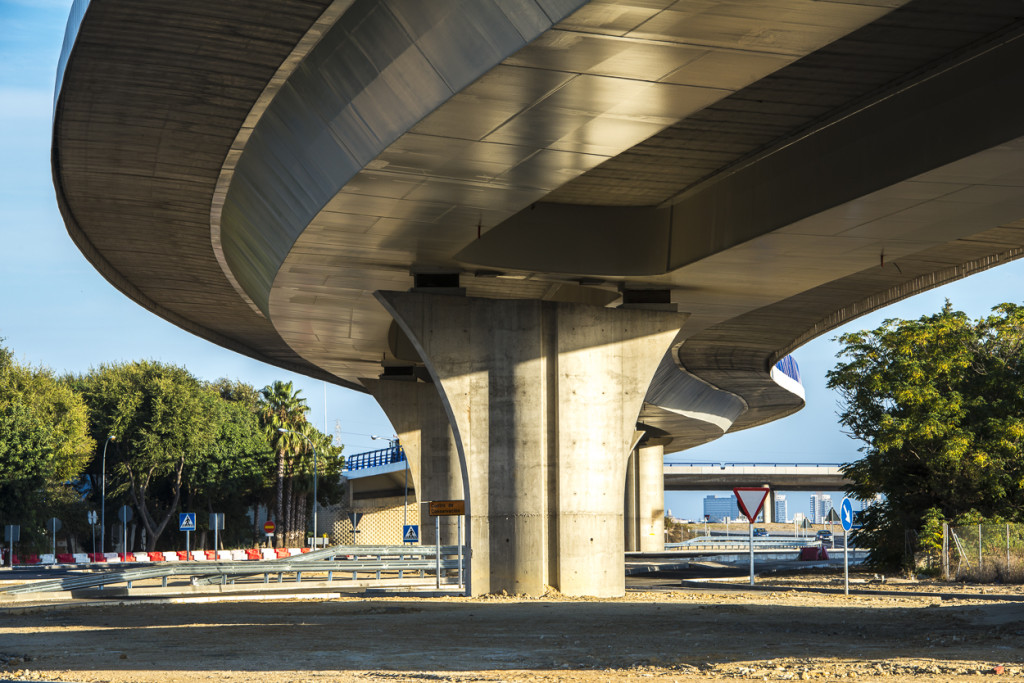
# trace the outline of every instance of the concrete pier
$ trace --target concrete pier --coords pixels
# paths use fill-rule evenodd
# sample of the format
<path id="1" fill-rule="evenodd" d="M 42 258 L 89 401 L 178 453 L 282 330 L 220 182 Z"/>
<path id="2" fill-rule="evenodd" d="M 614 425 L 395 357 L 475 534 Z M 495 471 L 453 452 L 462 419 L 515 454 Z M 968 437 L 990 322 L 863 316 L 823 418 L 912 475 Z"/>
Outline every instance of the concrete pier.
<path id="1" fill-rule="evenodd" d="M 505 592 L 542 595 L 549 585 L 568 595 L 618 596 L 623 594 L 623 495 L 627 457 L 638 436 L 634 427 L 647 388 L 661 358 L 681 327 L 681 315 L 658 311 L 615 309 L 531 300 L 497 300 L 422 293 L 377 292 L 377 297 L 405 332 L 429 370 L 451 423 L 467 488 L 468 539 L 471 546 L 470 593 Z"/>
<path id="2" fill-rule="evenodd" d="M 414 381 L 362 379 L 362 383 L 378 402 L 396 430 L 396 434 L 403 446 L 413 478 L 417 504 L 433 500 L 462 500 L 465 496 L 458 452 L 449 422 L 436 388 L 433 384 Z M 442 545 L 453 545 L 457 543 L 457 520 L 453 517 L 444 517 L 440 523 Z M 435 544 L 435 528 L 433 519 L 426 518 L 426 510 L 421 508 L 421 543 Z"/>
<path id="3" fill-rule="evenodd" d="M 659 445 L 640 446 L 631 453 L 628 461 L 625 488 L 625 534 L 626 550 L 634 552 L 660 552 L 664 550 L 664 476 L 663 472 L 664 448 Z"/>

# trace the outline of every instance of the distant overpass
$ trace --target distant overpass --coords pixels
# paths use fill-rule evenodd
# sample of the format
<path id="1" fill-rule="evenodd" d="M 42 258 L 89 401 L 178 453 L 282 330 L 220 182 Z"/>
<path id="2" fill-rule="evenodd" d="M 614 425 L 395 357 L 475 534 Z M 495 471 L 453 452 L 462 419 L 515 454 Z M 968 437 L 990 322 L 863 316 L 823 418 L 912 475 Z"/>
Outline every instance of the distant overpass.
<path id="1" fill-rule="evenodd" d="M 702 462 L 703 463 L 665 464 L 664 469 L 665 490 L 682 491 L 725 490 L 740 486 L 760 486 L 767 485 L 774 490 L 801 491 L 841 490 L 852 482 L 841 473 L 839 464 L 798 464 Z"/>

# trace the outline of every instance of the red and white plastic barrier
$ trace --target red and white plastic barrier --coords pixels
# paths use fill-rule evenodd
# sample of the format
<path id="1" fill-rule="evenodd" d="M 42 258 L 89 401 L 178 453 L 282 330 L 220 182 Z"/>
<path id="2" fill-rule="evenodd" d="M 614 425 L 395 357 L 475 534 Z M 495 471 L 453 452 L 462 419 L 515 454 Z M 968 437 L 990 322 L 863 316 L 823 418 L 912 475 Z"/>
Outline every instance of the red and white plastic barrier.
<path id="1" fill-rule="evenodd" d="M 212 551 L 190 551 L 191 558 L 186 558 L 186 551 L 115 553 L 64 553 L 36 555 L 15 553 L 13 565 L 54 565 L 104 563 L 135 563 L 193 561 L 257 561 L 267 559 L 271 560 L 288 557 L 310 552 L 311 548 L 260 548 Z"/>

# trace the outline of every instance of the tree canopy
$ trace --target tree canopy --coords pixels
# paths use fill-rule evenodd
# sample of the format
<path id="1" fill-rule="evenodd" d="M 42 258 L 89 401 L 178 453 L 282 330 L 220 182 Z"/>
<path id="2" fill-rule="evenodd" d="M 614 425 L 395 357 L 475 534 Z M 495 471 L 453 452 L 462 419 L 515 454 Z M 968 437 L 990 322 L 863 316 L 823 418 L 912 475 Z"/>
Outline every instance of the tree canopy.
<path id="1" fill-rule="evenodd" d="M 1002 303 L 989 316 L 973 321 L 947 303 L 939 313 L 916 320 L 887 319 L 879 328 L 841 335 L 840 362 L 828 374 L 828 386 L 840 392 L 840 421 L 853 438 L 864 442 L 862 459 L 844 466 L 844 473 L 853 481 L 850 492 L 861 500 L 881 499 L 865 511 L 862 537 L 873 550 L 870 560 L 881 566 L 908 565 L 909 534 L 921 532 L 927 515 L 933 525 L 936 511 L 948 520 L 972 512 L 1024 522 L 1024 459 L 1020 450 L 1024 433 L 1024 307 Z"/>
<path id="2" fill-rule="evenodd" d="M 112 463 L 108 457 L 108 483 L 111 476 L 111 463 L 118 491 L 126 494 L 147 532 L 147 549 L 155 550 L 159 538 L 179 510 L 185 466 L 190 458 L 206 458 L 213 451 L 220 429 L 217 393 L 204 386 L 185 369 L 152 361 L 137 361 L 132 363 L 103 365 L 77 380 L 77 384 L 89 408 L 95 440 L 100 443 L 109 435 L 114 437 L 116 456 Z"/>
<path id="3" fill-rule="evenodd" d="M 179 544 L 178 534 L 163 535 L 180 511 L 225 513 L 224 542 L 243 545 L 262 537 L 260 507 L 279 524 L 280 542 L 303 543 L 312 506 L 313 472 L 317 470 L 319 504 L 337 503 L 341 495 L 342 450 L 307 421 L 308 406 L 289 382 L 276 382 L 260 390 L 241 381 L 221 379 L 211 383 L 197 379 L 183 367 L 152 361 L 104 364 L 82 375 L 59 378 L 51 371 L 17 364 L 9 350 L 0 345 L 0 523 L 22 525 L 22 551 L 46 548 L 43 520 L 54 515 L 63 521 L 67 538 L 90 536 L 85 511 L 101 507 L 104 480 L 106 484 L 107 540 L 121 539 L 109 525 L 117 524 L 116 508 L 128 504 L 135 512 L 128 530 L 130 548 L 142 544 L 148 551 Z M 199 531 L 204 531 L 206 514 L 198 515 Z"/>
<path id="4" fill-rule="evenodd" d="M 49 369 L 28 367 L 17 363 L 8 349 L 0 345 L 0 524 L 21 524 L 24 542 L 33 543 L 42 539 L 44 519 L 80 503 L 73 485 L 83 472 L 94 446 L 89 434 L 86 406 L 68 384 L 60 380 Z"/>

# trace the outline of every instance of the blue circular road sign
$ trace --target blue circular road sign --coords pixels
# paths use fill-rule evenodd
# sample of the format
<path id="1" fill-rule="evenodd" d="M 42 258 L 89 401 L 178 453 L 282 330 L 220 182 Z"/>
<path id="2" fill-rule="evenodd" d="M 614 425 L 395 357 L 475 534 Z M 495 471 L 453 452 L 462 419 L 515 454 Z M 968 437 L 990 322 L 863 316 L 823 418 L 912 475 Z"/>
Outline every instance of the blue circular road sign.
<path id="1" fill-rule="evenodd" d="M 850 531 L 853 525 L 853 508 L 852 501 L 848 498 L 844 498 L 841 503 L 840 514 L 840 519 L 844 531 Z"/>

